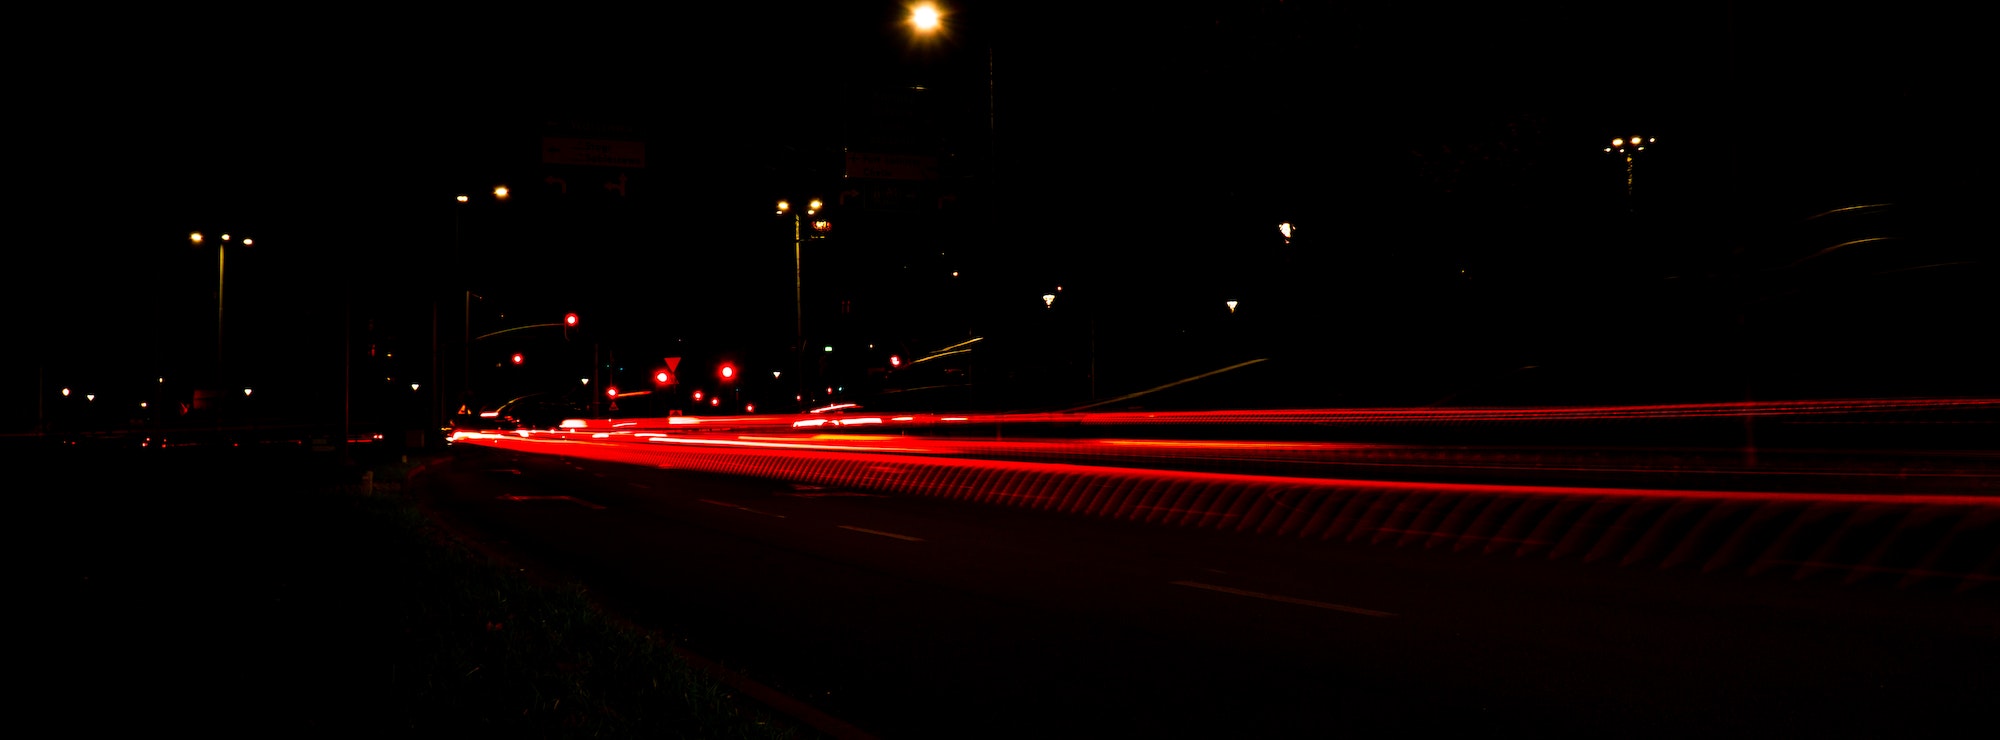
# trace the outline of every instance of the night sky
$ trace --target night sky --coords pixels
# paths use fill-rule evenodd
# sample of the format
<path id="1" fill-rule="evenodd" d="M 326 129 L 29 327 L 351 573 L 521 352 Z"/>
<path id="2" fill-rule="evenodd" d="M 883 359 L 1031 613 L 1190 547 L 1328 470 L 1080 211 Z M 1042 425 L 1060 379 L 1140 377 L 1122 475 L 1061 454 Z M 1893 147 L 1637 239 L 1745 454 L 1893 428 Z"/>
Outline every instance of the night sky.
<path id="1" fill-rule="evenodd" d="M 1340 2 L 1120 4 L 1057 13 L 1019 3 L 959 8 L 949 40 L 913 46 L 899 3 L 762 4 L 694 11 L 583 5 L 508 10 L 505 18 L 439 18 L 401 12 L 307 19 L 160 16 L 103 27 L 50 18 L 55 51 L 27 60 L 11 118 L 17 147 L 13 313 L 26 327 L 8 361 L 4 432 L 31 427 L 36 386 L 92 385 L 120 395 L 156 376 L 206 373 L 215 352 L 216 251 L 187 244 L 189 231 L 250 235 L 258 246 L 227 253 L 224 345 L 245 373 L 326 380 L 354 341 L 428 353 L 434 299 L 450 332 L 462 280 L 482 296 L 481 321 L 587 314 L 596 339 L 636 354 L 746 355 L 791 341 L 790 244 L 769 210 L 775 197 L 826 189 L 840 152 L 914 141 L 952 153 L 950 176 L 991 197 L 942 215 L 845 214 L 820 258 L 812 299 L 855 298 L 884 342 L 941 347 L 953 334 L 1029 331 L 1014 312 L 1057 284 L 1090 312 L 1102 378 L 1139 381 L 1258 354 L 1316 367 L 1306 403 L 1413 403 L 1476 387 L 1516 369 L 1726 364 L 1747 335 L 1720 337 L 1745 306 L 1784 341 L 1746 340 L 1794 359 L 1769 373 L 1803 381 L 1776 392 L 1841 395 L 1992 392 L 1977 338 L 1992 333 L 1991 246 L 1977 141 L 1985 82 L 1952 17 L 1897 6 L 1854 16 L 1805 5 L 1783 12 L 1719 1 L 1579 12 L 1476 4 L 1395 10 Z M 544 136 L 643 141 L 644 168 L 558 167 L 539 161 Z M 1631 196 L 1608 140 L 1637 132 L 1661 139 L 1638 159 Z M 1234 338 L 1206 334 L 1225 296 L 1258 328 Z M 501 181 L 517 192 L 508 204 L 450 202 Z M 1425 380 L 1376 395 L 1358 390 L 1416 367 Z M 1878 204 L 1847 217 L 1809 218 L 1840 207 Z M 1282 220 L 1302 229 L 1290 245 L 1275 230 Z M 624 197 L 603 189 L 624 174 Z"/>

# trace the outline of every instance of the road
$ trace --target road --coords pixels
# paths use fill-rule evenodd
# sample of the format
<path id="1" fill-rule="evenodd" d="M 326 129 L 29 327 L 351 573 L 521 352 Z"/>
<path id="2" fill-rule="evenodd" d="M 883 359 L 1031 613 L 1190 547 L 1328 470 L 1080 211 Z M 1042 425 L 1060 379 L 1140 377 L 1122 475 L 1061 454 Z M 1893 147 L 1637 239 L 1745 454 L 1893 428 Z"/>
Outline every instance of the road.
<path id="1" fill-rule="evenodd" d="M 452 460 L 418 478 L 440 518 L 545 577 L 582 582 L 615 612 L 678 639 L 682 646 L 874 737 L 1168 736 L 1209 737 L 1464 732 L 1647 737 L 1786 735 L 1845 738 L 1938 734 L 1987 718 L 1980 710 L 2000 691 L 2000 601 L 1993 586 L 1810 577 L 1805 570 L 1746 575 L 1553 558 L 1484 556 L 1472 551 L 1250 534 L 592 459 L 581 450 L 459 446 Z"/>

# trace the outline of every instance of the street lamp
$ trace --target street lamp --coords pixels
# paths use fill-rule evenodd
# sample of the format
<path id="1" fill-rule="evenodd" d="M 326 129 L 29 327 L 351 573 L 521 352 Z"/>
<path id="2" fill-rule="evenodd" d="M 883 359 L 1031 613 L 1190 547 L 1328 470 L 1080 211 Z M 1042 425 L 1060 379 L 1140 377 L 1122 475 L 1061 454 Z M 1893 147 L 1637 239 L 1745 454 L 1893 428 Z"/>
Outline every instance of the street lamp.
<path id="1" fill-rule="evenodd" d="M 475 297 L 469 286 L 469 277 L 461 270 L 456 276 L 463 292 L 461 363 L 461 383 L 457 390 L 462 406 L 469 398 L 470 302 Z M 459 205 L 453 208 L 454 243 L 453 258 L 455 263 L 463 264 L 462 245 L 462 211 L 472 200 L 470 195 L 461 193 L 455 196 L 454 201 Z M 440 387 L 435 372 L 437 349 L 435 318 L 436 312 L 434 303 L 433 317 L 433 389 Z M 497 185 L 490 192 L 494 201 L 506 201 L 510 194 L 506 185 Z M 439 412 L 443 411 L 440 403 Z"/>
<path id="2" fill-rule="evenodd" d="M 984 26 L 979 32 L 971 34 L 983 48 L 985 60 L 984 99 L 987 150 L 985 156 L 984 176 L 986 181 L 977 196 L 983 206 L 985 222 L 1002 227 L 1000 201 L 1008 191 L 1000 182 L 995 84 L 994 46 L 995 28 L 998 24 L 997 18 L 990 15 L 976 23 L 960 24 L 953 22 L 953 16 L 961 14 L 930 0 L 923 0 L 911 6 L 906 21 L 911 31 L 911 41 L 917 45 L 943 45 L 951 42 L 960 29 L 969 31 L 974 26 Z M 1000 238 L 997 233 L 988 232 L 989 247 Z"/>
<path id="3" fill-rule="evenodd" d="M 225 262 L 226 248 L 233 239 L 230 233 L 223 233 L 218 236 L 217 253 L 217 280 L 216 303 L 217 312 L 216 337 L 216 383 L 222 382 L 224 359 L 223 343 L 224 315 Z M 205 240 L 204 235 L 199 231 L 190 233 L 189 238 L 191 246 L 199 248 Z M 248 248 L 255 244 L 251 238 L 243 238 L 240 242 L 241 246 Z"/>
<path id="4" fill-rule="evenodd" d="M 917 39 L 922 40 L 942 39 L 951 36 L 951 28 L 947 21 L 948 13 L 934 2 L 924 1 L 911 6 L 907 22 L 913 30 Z M 986 57 L 986 104 L 988 136 L 989 176 L 997 174 L 995 120 L 993 58 L 992 44 L 989 40 L 985 45 Z"/>
<path id="5" fill-rule="evenodd" d="M 933 3 L 925 2 L 912 7 L 909 21 L 914 28 L 923 33 L 934 33 L 940 30 L 942 26 L 942 13 Z"/>
<path id="6" fill-rule="evenodd" d="M 794 263 L 795 295 L 795 341 L 793 347 L 795 358 L 795 379 L 798 383 L 803 384 L 804 350 L 802 276 L 802 246 L 805 239 L 823 238 L 831 229 L 831 222 L 819 212 L 824 208 L 824 202 L 817 198 L 811 198 L 802 212 L 794 209 L 790 201 L 781 199 L 776 204 L 776 213 L 781 216 L 789 215 L 791 219 Z"/>
<path id="7" fill-rule="evenodd" d="M 1656 141 L 1655 137 L 1645 137 L 1633 136 L 1626 138 L 1614 138 L 1604 150 L 1607 153 L 1615 153 L 1623 157 L 1625 166 L 1625 182 L 1627 187 L 1628 205 L 1633 192 L 1634 155 Z"/>

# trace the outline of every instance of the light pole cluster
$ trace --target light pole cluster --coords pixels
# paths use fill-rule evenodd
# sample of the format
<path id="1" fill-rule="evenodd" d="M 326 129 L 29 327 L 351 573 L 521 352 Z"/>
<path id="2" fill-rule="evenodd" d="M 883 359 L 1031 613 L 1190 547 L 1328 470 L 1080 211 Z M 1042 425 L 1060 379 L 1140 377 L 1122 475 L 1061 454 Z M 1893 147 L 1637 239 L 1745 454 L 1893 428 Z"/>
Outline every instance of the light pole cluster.
<path id="1" fill-rule="evenodd" d="M 227 246 L 233 241 L 238 241 L 229 233 L 220 233 L 217 242 L 216 336 L 216 375 L 215 382 L 219 384 L 224 381 L 224 299 L 226 258 Z M 199 231 L 190 233 L 189 239 L 191 247 L 200 248 L 206 239 L 205 235 Z M 254 241 L 249 238 L 242 238 L 239 243 L 246 248 L 253 247 Z"/>
<path id="2" fill-rule="evenodd" d="M 1627 190 L 1628 202 L 1633 192 L 1635 154 L 1645 149 L 1657 140 L 1653 137 L 1633 137 L 1614 138 L 1604 150 L 1607 153 L 1614 153 L 1623 157 L 1625 168 L 1625 181 Z"/>
<path id="3" fill-rule="evenodd" d="M 813 197 L 806 204 L 803 210 L 795 209 L 789 200 L 777 200 L 776 213 L 781 216 L 789 216 L 791 221 L 794 264 L 795 306 L 794 376 L 802 397 L 805 343 L 803 330 L 802 249 L 805 240 L 822 238 L 831 231 L 831 222 L 821 212 L 824 207 L 823 201 Z"/>

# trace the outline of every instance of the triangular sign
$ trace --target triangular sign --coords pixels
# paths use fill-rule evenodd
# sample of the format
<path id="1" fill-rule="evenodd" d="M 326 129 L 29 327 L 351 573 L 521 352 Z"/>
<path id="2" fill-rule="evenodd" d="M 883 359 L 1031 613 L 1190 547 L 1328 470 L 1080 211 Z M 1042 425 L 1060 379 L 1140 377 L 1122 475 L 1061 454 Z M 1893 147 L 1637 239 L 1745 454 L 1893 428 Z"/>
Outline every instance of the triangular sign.
<path id="1" fill-rule="evenodd" d="M 667 357 L 665 360 L 666 366 L 670 373 L 677 372 L 677 367 L 681 358 L 677 357 Z"/>

